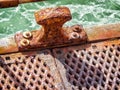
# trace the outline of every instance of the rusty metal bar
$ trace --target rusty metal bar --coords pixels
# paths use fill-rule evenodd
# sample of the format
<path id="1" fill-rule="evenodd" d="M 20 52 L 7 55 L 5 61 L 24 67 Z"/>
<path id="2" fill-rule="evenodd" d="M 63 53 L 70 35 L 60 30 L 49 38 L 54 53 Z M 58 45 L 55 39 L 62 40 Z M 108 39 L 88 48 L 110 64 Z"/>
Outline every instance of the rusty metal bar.
<path id="1" fill-rule="evenodd" d="M 12 37 L 8 37 L 0 39 L 0 54 L 2 54 L 12 52 L 17 52 L 18 50 L 16 42 L 15 44 L 14 36 L 10 36 Z"/>
<path id="2" fill-rule="evenodd" d="M 91 41 L 99 40 L 108 39 L 119 37 L 120 37 L 120 24 L 111 24 L 109 25 L 105 25 L 97 26 L 89 28 L 86 28 L 85 30 L 87 34 L 88 38 L 88 42 Z M 11 38 L 6 38 L 0 39 L 0 54 L 2 54 L 12 52 L 17 52 L 18 50 L 17 43 L 16 45 L 14 37 L 9 37 Z"/>
<path id="3" fill-rule="evenodd" d="M 0 0 L 0 8 L 1 8 L 14 7 L 19 5 L 19 4 L 32 2 L 44 1 L 42 0 Z"/>
<path id="4" fill-rule="evenodd" d="M 85 29 L 86 32 L 88 36 L 88 41 L 95 41 L 93 40 L 97 41 L 95 40 L 100 40 L 114 38 L 120 37 L 120 23 L 115 23 L 117 24 L 110 24 L 106 25 L 108 24 L 104 25 L 91 27 Z"/>

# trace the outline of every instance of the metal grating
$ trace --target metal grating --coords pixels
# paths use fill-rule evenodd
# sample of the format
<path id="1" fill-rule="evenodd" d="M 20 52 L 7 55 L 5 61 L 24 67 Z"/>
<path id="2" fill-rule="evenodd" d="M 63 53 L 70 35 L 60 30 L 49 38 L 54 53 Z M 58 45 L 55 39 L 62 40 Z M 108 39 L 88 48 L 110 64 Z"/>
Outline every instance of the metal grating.
<path id="1" fill-rule="evenodd" d="M 109 41 L 96 43 L 83 45 L 79 46 L 75 46 L 62 48 L 58 48 L 53 50 L 54 56 L 55 56 L 58 69 L 59 70 L 66 88 L 66 90 L 120 90 L 120 40 L 115 40 L 117 41 Z"/>
<path id="2" fill-rule="evenodd" d="M 52 57 L 50 52 L 46 50 L 47 51 L 34 52 L 18 53 L 2 55 L 0 57 L 1 62 L 0 65 L 0 90 L 62 90 L 63 88 L 63 86 L 60 77 L 56 68 L 55 65 L 53 57 Z"/>
<path id="3" fill-rule="evenodd" d="M 66 47 L 60 48 L 52 49 L 52 53 L 50 50 L 36 51 L 32 52 L 16 53 L 10 54 L 0 55 L 0 90 L 120 90 L 120 40 L 114 40 L 110 41 L 107 41 L 89 44 L 85 44 L 83 45 Z"/>

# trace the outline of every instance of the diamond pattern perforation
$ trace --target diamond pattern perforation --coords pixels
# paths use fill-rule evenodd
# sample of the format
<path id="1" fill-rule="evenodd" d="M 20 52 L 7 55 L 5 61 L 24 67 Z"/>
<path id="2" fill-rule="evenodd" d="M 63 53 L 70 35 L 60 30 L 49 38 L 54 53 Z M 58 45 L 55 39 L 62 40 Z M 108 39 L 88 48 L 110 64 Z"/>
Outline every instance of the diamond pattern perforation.
<path id="1" fill-rule="evenodd" d="M 55 49 L 53 50 L 56 60 L 57 66 L 62 76 L 62 78 L 66 87 L 66 90 L 120 90 L 120 42 L 118 39 L 117 43 L 112 41 L 104 42 L 97 43 L 84 45 L 80 46 Z"/>
<path id="2" fill-rule="evenodd" d="M 0 90 L 62 90 L 63 88 L 62 81 L 61 83 L 60 77 L 56 69 L 54 62 L 54 60 L 51 55 L 49 51 L 45 50 L 47 51 L 35 52 L 25 53 L 21 54 L 21 53 L 12 54 L 4 55 L 0 56 L 0 59 L 4 61 L 3 62 L 0 67 Z"/>

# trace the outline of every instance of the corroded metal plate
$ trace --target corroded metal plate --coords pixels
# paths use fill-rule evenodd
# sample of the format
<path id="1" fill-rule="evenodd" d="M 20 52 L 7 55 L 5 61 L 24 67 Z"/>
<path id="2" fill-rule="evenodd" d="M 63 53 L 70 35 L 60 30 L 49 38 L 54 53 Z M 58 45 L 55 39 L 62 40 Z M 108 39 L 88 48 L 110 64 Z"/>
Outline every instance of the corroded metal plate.
<path id="1" fill-rule="evenodd" d="M 0 57 L 0 90 L 64 90 L 64 88 L 58 72 L 55 65 L 54 60 L 50 52 L 51 51 L 46 50 L 45 51 L 35 52 L 17 53 L 2 55 Z"/>
<path id="2" fill-rule="evenodd" d="M 87 44 L 79 46 L 68 47 L 62 48 L 58 48 L 53 50 L 57 65 L 58 69 L 59 70 L 66 88 L 66 90 L 120 90 L 120 40 L 111 41 L 99 42 L 97 43 Z"/>

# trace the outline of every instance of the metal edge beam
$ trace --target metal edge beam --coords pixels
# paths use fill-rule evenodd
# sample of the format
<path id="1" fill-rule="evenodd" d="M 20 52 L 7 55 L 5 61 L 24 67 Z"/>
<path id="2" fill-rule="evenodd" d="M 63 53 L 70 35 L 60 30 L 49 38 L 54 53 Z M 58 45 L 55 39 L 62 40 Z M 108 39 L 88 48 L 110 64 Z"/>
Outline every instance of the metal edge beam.
<path id="1" fill-rule="evenodd" d="M 88 37 L 88 42 L 95 41 L 103 40 L 115 38 L 120 37 L 120 23 L 115 23 L 117 24 L 109 24 L 105 25 L 97 26 L 86 28 L 85 29 L 86 32 Z M 14 36 L 10 36 L 12 37 L 6 38 L 8 37 L 0 39 L 0 54 L 2 54 L 14 52 L 18 52 L 19 51 L 17 45 L 15 41 Z"/>

